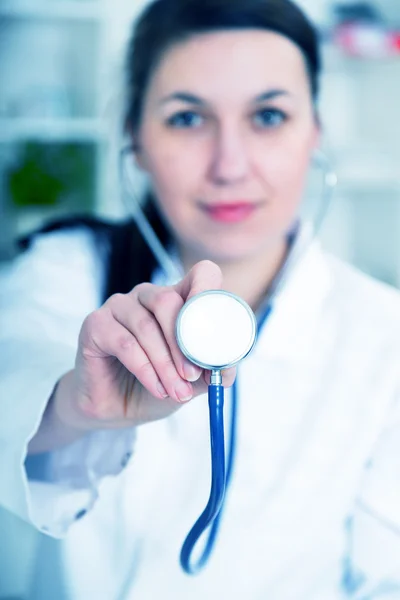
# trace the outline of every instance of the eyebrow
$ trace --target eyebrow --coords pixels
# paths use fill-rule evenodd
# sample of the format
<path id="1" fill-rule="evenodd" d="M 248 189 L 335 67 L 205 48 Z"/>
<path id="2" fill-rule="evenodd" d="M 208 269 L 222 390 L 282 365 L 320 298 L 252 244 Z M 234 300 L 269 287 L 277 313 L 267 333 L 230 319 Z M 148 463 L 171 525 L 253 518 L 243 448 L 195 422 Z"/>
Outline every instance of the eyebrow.
<path id="1" fill-rule="evenodd" d="M 255 98 L 255 102 L 257 103 L 274 99 L 281 96 L 290 96 L 291 94 L 287 91 L 283 89 L 273 89 L 268 91 L 264 92 Z"/>
<path id="2" fill-rule="evenodd" d="M 170 102 L 175 101 L 179 101 L 198 106 L 204 106 L 208 103 L 206 101 L 195 95 L 184 91 L 180 91 L 171 94 L 165 97 L 160 101 L 160 106 Z M 281 96 L 288 96 L 291 94 L 287 91 L 282 89 L 273 89 L 262 93 L 254 99 L 254 103 L 259 103 L 265 101 L 271 100 Z"/>
<path id="3" fill-rule="evenodd" d="M 199 97 L 187 92 L 176 92 L 163 98 L 160 102 L 161 106 L 165 104 L 172 101 L 181 101 L 186 103 L 193 104 L 198 106 L 202 106 L 207 103 Z"/>

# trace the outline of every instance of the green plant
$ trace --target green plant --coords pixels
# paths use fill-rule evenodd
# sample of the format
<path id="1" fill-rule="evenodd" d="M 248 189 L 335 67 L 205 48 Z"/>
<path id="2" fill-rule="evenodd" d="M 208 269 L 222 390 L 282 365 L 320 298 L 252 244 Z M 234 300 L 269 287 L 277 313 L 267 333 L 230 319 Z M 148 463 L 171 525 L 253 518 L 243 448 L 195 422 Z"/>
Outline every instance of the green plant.
<path id="1" fill-rule="evenodd" d="M 45 144 L 37 142 L 29 142 L 24 145 L 18 164 L 9 170 L 7 176 L 9 192 L 14 205 L 19 207 L 38 206 L 56 206 L 62 198 L 74 192 L 87 190 L 90 186 L 90 176 L 91 172 L 90 153 L 87 146 L 76 143 L 54 144 Z"/>

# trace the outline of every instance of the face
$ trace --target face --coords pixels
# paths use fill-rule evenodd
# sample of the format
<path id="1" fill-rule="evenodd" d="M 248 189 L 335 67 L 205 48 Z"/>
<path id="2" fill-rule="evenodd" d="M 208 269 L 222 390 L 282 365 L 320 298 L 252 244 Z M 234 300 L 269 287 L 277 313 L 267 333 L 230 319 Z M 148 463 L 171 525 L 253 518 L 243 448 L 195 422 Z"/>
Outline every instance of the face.
<path id="1" fill-rule="evenodd" d="M 282 241 L 294 221 L 301 199 L 312 152 L 318 141 L 318 132 L 304 58 L 296 45 L 281 35 L 260 30 L 227 31 L 197 35 L 167 51 L 152 77 L 145 98 L 142 119 L 136 142 L 140 148 L 137 158 L 140 167 L 147 172 L 160 208 L 182 250 L 200 259 L 207 258 L 220 262 L 239 260 L 269 249 Z"/>

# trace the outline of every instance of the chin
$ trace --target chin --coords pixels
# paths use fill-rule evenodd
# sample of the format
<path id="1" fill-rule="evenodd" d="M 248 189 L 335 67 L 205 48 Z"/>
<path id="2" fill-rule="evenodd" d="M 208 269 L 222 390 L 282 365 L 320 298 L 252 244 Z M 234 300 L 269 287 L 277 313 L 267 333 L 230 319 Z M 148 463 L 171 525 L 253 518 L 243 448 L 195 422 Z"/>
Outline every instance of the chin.
<path id="1" fill-rule="evenodd" d="M 261 240 L 247 239 L 236 238 L 228 240 L 221 238 L 210 240 L 196 240 L 192 239 L 189 243 L 194 255 L 199 257 L 199 260 L 208 259 L 218 264 L 220 263 L 235 262 L 249 259 L 256 256 L 265 251 L 267 246 L 265 237 Z"/>

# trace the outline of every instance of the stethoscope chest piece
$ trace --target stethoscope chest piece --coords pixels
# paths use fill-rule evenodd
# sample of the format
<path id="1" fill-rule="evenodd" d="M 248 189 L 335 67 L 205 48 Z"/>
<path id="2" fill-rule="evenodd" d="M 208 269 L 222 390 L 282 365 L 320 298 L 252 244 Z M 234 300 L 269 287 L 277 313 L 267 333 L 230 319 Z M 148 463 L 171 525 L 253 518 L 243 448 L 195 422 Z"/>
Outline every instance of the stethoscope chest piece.
<path id="1" fill-rule="evenodd" d="M 228 368 L 236 364 L 248 355 L 255 343 L 257 327 L 254 314 L 250 307 L 238 296 L 221 290 L 211 290 L 199 294 L 191 298 L 183 307 L 178 316 L 176 327 L 176 335 L 179 346 L 182 352 L 189 360 L 202 368 L 213 371 Z"/>

